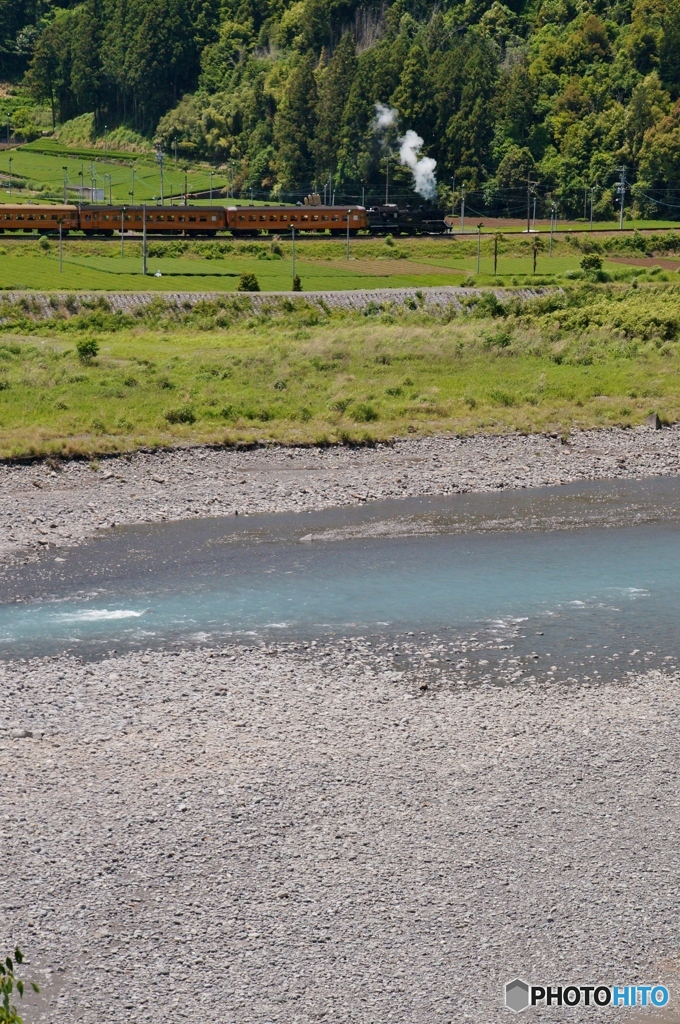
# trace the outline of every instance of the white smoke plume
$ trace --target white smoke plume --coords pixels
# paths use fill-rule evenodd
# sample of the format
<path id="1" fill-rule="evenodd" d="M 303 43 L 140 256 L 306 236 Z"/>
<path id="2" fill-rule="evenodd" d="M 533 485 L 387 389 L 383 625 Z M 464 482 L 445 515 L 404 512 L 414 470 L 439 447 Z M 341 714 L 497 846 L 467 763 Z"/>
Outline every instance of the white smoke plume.
<path id="1" fill-rule="evenodd" d="M 436 161 L 429 157 L 419 155 L 425 141 L 414 131 L 409 129 L 399 140 L 399 158 L 402 165 L 409 167 L 413 175 L 415 191 L 426 199 L 432 199 L 436 193 L 436 179 L 435 175 Z M 375 103 L 376 114 L 373 124 L 374 131 L 379 132 L 395 124 L 398 118 L 398 111 L 380 103 Z"/>
<path id="2" fill-rule="evenodd" d="M 419 155 L 425 141 L 413 130 L 407 130 L 404 136 L 399 140 L 400 144 L 399 156 L 401 164 L 410 168 L 413 176 L 415 191 L 426 199 L 432 199 L 436 193 L 436 179 L 435 175 L 436 161 L 432 158 Z"/>
<path id="3" fill-rule="evenodd" d="M 375 104 L 376 115 L 373 124 L 374 131 L 379 131 L 391 126 L 396 120 L 399 112 L 379 102 Z"/>

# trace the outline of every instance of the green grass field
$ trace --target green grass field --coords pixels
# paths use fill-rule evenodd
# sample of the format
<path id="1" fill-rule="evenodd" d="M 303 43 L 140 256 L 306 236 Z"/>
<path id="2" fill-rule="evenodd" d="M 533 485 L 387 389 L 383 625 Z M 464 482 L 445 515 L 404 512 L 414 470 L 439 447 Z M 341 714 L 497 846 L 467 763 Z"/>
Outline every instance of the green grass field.
<path id="1" fill-rule="evenodd" d="M 152 308 L 139 319 L 96 308 L 42 323 L 20 304 L 0 306 L 0 457 L 15 457 L 53 453 L 90 455 L 147 446 L 194 442 L 230 443 L 266 439 L 287 442 L 365 442 L 407 433 L 556 430 L 564 433 L 576 427 L 636 424 L 654 410 L 671 422 L 680 419 L 680 288 L 651 285 L 634 288 L 578 284 L 560 296 L 506 309 L 484 302 L 459 315 L 377 309 L 370 315 L 330 312 L 286 300 L 266 313 L 253 314 L 247 298 L 204 304 L 193 310 Z M 77 341 L 84 338 L 96 341 L 99 353 L 91 360 L 78 357 Z"/>
<path id="2" fill-rule="evenodd" d="M 13 290 L 234 291 L 242 273 L 255 273 L 262 291 L 290 291 L 293 277 L 291 243 L 283 241 L 273 248 L 267 241 L 150 242 L 146 278 L 142 271 L 141 243 L 135 238 L 127 240 L 121 257 L 119 241 L 90 243 L 65 241 L 61 272 L 57 242 L 7 238 L 0 239 L 0 288 Z M 344 240 L 299 241 L 296 246 L 296 270 L 305 291 L 482 284 L 514 285 L 559 282 L 579 272 L 581 254 L 564 242 L 556 242 L 552 259 L 545 251 L 539 254 L 535 276 L 532 257 L 525 254 L 526 240 L 505 242 L 494 277 L 490 241 L 485 241 L 478 275 L 474 243 L 450 239 L 435 241 L 401 241 L 390 245 L 382 241 L 352 241 L 348 260 Z M 674 277 L 671 271 L 629 266 L 605 261 L 603 270 L 617 280 L 653 273 L 665 281 Z"/>
<path id="3" fill-rule="evenodd" d="M 135 203 L 152 202 L 161 194 L 159 167 L 152 158 L 128 153 L 111 153 L 107 159 L 102 151 L 98 151 L 96 157 L 87 157 L 62 153 L 48 154 L 34 150 L 35 143 L 0 152 L 0 173 L 5 177 L 9 176 L 9 160 L 12 159 L 12 171 L 16 184 L 18 175 L 33 192 L 42 190 L 63 199 L 65 176 L 69 185 L 79 186 L 81 182 L 87 188 L 92 185 L 92 175 L 96 176 L 95 187 L 105 190 L 107 202 L 110 192 L 114 203 L 131 203 L 133 187 Z M 179 195 L 184 191 L 184 173 L 180 166 L 176 169 L 172 160 L 166 156 L 164 171 L 164 196 Z M 210 189 L 210 168 L 199 164 L 190 164 L 187 174 L 188 191 L 192 192 Z M 214 200 L 218 202 L 218 190 L 228 184 L 225 172 L 213 172 Z M 13 201 L 21 201 L 23 189 L 14 187 Z M 69 202 L 78 201 L 75 193 L 69 192 Z M 9 191 L 6 187 L 2 200 L 9 201 Z"/>

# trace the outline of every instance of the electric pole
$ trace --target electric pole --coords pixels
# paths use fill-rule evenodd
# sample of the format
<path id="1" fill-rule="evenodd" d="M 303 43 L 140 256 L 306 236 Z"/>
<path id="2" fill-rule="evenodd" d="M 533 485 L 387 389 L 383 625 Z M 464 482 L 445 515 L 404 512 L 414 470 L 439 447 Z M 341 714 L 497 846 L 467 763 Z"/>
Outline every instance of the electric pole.
<path id="1" fill-rule="evenodd" d="M 529 172 L 527 183 L 527 233 L 530 233 L 531 229 L 531 176 Z"/>
<path id="2" fill-rule="evenodd" d="M 465 233 L 464 232 L 465 208 L 465 185 L 462 185 L 461 190 L 461 211 L 460 216 L 461 234 Z"/>
<path id="3" fill-rule="evenodd" d="M 626 177 L 625 179 L 626 169 L 624 165 L 620 169 L 621 174 L 620 181 L 617 187 L 617 192 L 619 193 L 620 209 L 619 230 L 622 230 L 623 226 L 623 220 L 625 199 Z"/>
<path id="4" fill-rule="evenodd" d="M 147 246 L 146 203 L 143 203 L 143 229 L 142 248 L 143 270 L 143 275 L 147 276 Z"/>

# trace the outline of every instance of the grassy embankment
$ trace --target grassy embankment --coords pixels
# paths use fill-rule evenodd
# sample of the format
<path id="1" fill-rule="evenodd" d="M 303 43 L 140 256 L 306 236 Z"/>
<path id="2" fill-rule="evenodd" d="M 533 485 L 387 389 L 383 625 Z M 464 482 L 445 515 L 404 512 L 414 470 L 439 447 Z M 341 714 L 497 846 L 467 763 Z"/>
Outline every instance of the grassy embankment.
<path id="1" fill-rule="evenodd" d="M 351 242 L 348 260 L 345 240 L 300 240 L 296 245 L 296 267 L 305 291 L 389 287 L 476 284 L 518 285 L 546 284 L 578 277 L 582 250 L 600 246 L 604 262 L 602 276 L 621 281 L 633 279 L 675 280 L 673 271 L 660 266 L 635 267 L 613 262 L 616 255 L 644 256 L 646 241 L 630 236 L 596 241 L 568 237 L 554 240 L 552 257 L 545 246 L 539 251 L 534 275 L 532 250 L 533 239 L 511 236 L 503 238 L 499 245 L 497 272 L 494 276 L 493 239 L 482 241 L 480 270 L 477 274 L 477 239 L 364 239 Z M 208 242 L 175 240 L 149 242 L 148 276 L 142 274 L 141 243 L 128 239 L 121 257 L 119 241 L 64 242 L 63 271 L 59 271 L 58 244 L 53 240 L 15 240 L 0 238 L 0 287 L 12 290 L 37 289 L 41 290 L 176 291 L 224 292 L 235 291 L 241 273 L 254 272 L 263 291 L 290 291 L 292 280 L 291 243 L 224 239 Z M 676 256 L 677 234 L 659 235 L 658 250 Z"/>
<path id="2" fill-rule="evenodd" d="M 660 285 L 633 287 L 578 283 L 550 299 L 501 307 L 490 295 L 457 316 L 450 310 L 434 316 L 421 309 L 375 308 L 365 315 L 314 309 L 302 299 L 272 301 L 270 311 L 254 314 L 247 296 L 206 302 L 191 310 L 159 304 L 139 318 L 108 312 L 103 296 L 96 307 L 76 312 L 61 308 L 55 321 L 46 324 L 19 304 L 0 304 L 0 455 L 93 454 L 161 444 L 271 440 L 312 442 L 367 441 L 409 433 L 533 430 L 568 431 L 576 427 L 639 424 L 653 409 L 669 420 L 680 420 L 680 288 Z M 90 362 L 79 359 L 75 345 L 82 338 L 96 339 L 100 353 Z"/>

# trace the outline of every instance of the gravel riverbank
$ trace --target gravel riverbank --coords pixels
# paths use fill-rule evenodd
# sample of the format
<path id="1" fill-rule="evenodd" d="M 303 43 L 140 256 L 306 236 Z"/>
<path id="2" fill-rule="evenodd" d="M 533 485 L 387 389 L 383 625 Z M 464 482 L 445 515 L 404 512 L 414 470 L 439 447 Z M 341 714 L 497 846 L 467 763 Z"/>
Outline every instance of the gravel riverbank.
<path id="1" fill-rule="evenodd" d="M 110 526 L 196 517 L 283 511 L 306 511 L 385 498 L 552 485 L 587 479 L 680 474 L 680 425 L 657 431 L 647 427 L 576 432 L 564 443 L 558 436 L 520 435 L 401 439 L 371 448 L 287 448 L 275 446 L 247 450 L 200 448 L 147 452 L 101 460 L 94 469 L 85 461 L 0 465 L 0 558 L 16 556 L 48 546 L 69 546 Z"/>
<path id="2" fill-rule="evenodd" d="M 0 763 L 6 783 L 0 825 L 3 865 L 0 917 L 5 940 L 22 944 L 29 957 L 26 973 L 41 982 L 44 995 L 28 999 L 29 1023 L 167 1022 L 389 1024 L 484 1024 L 508 1016 L 501 1002 L 502 983 L 514 976 L 560 983 L 673 982 L 677 971 L 677 768 L 680 755 L 680 677 L 656 672 L 599 687 L 538 679 L 529 666 L 508 665 L 507 677 L 472 686 L 445 643 L 401 638 L 413 659 L 409 671 L 396 670 L 393 647 L 361 639 L 306 645 L 114 656 L 92 665 L 65 658 L 0 665 Z M 545 1021 L 580 1020 L 584 1013 L 561 1008 L 540 1011 Z"/>

